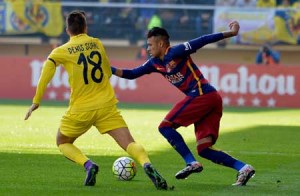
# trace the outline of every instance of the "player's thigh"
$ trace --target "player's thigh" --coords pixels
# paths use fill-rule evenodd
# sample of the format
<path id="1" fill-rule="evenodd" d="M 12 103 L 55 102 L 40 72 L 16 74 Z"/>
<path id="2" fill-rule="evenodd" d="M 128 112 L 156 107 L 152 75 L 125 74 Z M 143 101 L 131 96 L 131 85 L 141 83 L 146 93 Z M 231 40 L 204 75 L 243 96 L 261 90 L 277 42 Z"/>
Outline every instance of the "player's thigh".
<path id="1" fill-rule="evenodd" d="M 195 123 L 194 122 L 195 130 L 195 134 L 197 142 L 204 138 L 209 137 L 207 136 L 212 136 L 212 141 L 214 144 L 219 135 L 219 130 L 221 115 L 218 113 L 212 113 L 210 114 L 209 114 L 203 119 L 202 120 Z"/>
<path id="2" fill-rule="evenodd" d="M 60 124 L 60 132 L 64 135 L 68 137 L 75 138 L 79 137 L 81 135 L 90 129 L 93 123 L 93 117 L 95 112 L 93 111 L 89 111 L 87 112 L 76 113 L 66 112 L 66 113 L 62 118 Z"/>
<path id="3" fill-rule="evenodd" d="M 109 131 L 114 130 L 120 128 L 126 128 L 128 127 L 122 116 L 116 106 L 117 105 L 112 105 L 114 106 L 111 106 L 99 109 L 96 114 L 95 119 L 94 125 L 98 130 L 101 134 L 103 134 Z"/>
<path id="4" fill-rule="evenodd" d="M 183 126 L 187 126 L 205 118 L 213 109 L 215 107 L 215 103 L 211 100 L 211 95 L 208 94 L 206 95 L 195 97 L 186 97 L 181 101 L 176 104 L 166 116 L 166 120 Z"/>
<path id="5" fill-rule="evenodd" d="M 212 136 L 213 143 L 217 140 L 219 133 L 220 122 L 222 115 L 222 109 L 223 111 L 222 105 L 222 101 L 216 99 L 214 105 L 214 107 L 212 107 L 211 111 L 206 114 L 205 117 L 202 118 L 198 121 L 194 123 L 195 131 L 195 133 L 197 141 L 201 141 L 200 140 L 209 136 Z"/>

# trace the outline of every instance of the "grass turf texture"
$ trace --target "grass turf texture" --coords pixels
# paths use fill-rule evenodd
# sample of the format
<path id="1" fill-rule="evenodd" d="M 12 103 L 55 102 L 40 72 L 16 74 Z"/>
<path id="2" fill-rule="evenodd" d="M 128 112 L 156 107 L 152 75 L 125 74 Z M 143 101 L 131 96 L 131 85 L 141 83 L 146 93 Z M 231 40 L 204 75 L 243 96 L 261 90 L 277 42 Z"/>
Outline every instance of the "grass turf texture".
<path id="1" fill-rule="evenodd" d="M 230 185 L 235 181 L 236 172 L 231 169 L 216 165 L 197 156 L 198 160 L 204 164 L 204 171 L 200 174 L 193 174 L 186 180 L 176 180 L 174 174 L 184 167 L 184 162 L 157 131 L 158 124 L 171 106 L 167 105 L 150 105 L 120 104 L 120 110 L 128 124 L 135 139 L 144 145 L 147 150 L 154 165 L 168 181 L 168 185 L 175 185 L 175 191 L 157 191 L 138 164 L 138 175 L 131 181 L 117 181 L 111 171 L 112 163 L 119 157 L 128 155 L 107 135 L 101 135 L 93 128 L 74 143 L 91 158 L 100 165 L 100 170 L 95 187 L 83 187 L 85 173 L 82 167 L 71 162 L 64 158 L 56 147 L 55 142 L 56 133 L 59 122 L 66 109 L 66 103 L 46 102 L 36 111 L 32 115 L 28 122 L 23 120 L 29 106 L 30 101 L 10 101 L 0 100 L 0 110 L 0 195 L 131 195 L 251 195 L 300 195 L 299 185 L 300 177 L 300 109 L 236 108 L 225 108 L 221 126 L 220 137 L 215 147 L 223 150 L 240 159 L 253 165 L 256 169 L 256 176 L 244 187 L 234 187 Z M 193 126 L 178 129 L 196 156 L 193 130 Z"/>

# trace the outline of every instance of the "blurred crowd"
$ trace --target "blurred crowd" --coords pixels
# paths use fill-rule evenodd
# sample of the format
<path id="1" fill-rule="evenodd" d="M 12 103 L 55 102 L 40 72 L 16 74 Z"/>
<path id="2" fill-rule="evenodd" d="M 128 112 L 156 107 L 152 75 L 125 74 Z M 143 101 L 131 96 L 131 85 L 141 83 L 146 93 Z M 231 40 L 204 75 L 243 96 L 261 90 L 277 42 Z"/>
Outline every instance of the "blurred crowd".
<path id="1" fill-rule="evenodd" d="M 215 6 L 221 6 L 251 8 L 257 7 L 260 8 L 268 8 L 281 7 L 286 8 L 291 7 L 300 9 L 300 0 L 85 0 L 48 0 L 53 2 L 72 3 L 84 3 L 88 2 L 99 3 L 110 3 L 137 4 L 148 4 L 165 5 L 161 7 L 142 7 L 119 6 L 115 7 L 83 6 L 70 6 L 70 4 L 62 7 L 64 17 L 69 12 L 75 9 L 80 9 L 86 12 L 89 31 L 92 36 L 113 39 L 127 39 L 132 44 L 136 44 L 138 40 L 143 40 L 148 29 L 154 26 L 158 26 L 166 28 L 173 40 L 185 40 L 214 32 L 213 31 L 213 18 Z M 172 7 L 172 5 L 183 5 L 190 8 L 186 9 L 180 9 Z M 62 37 L 67 39 L 65 32 Z M 13 0 L 0 0 L 0 1 L 15 1 Z M 198 9 L 193 9 L 196 5 Z M 29 2 L 33 0 L 25 0 Z"/>
<path id="2" fill-rule="evenodd" d="M 183 5 L 192 5 L 203 6 L 203 9 L 175 9 L 170 7 L 169 9 L 163 8 L 137 8 L 129 7 L 104 9 L 101 7 L 86 8 L 80 7 L 72 7 L 68 6 L 63 8 L 65 17 L 70 10 L 77 9 L 83 9 L 86 11 L 88 20 L 89 31 L 92 35 L 104 38 L 115 38 L 128 39 L 131 44 L 135 44 L 139 40 L 144 39 L 146 30 L 154 26 L 159 26 L 167 28 L 172 38 L 178 40 L 183 40 L 199 36 L 205 34 L 212 33 L 213 29 L 213 18 L 214 6 L 224 6 L 250 8 L 257 7 L 261 8 L 288 7 L 296 7 L 300 8 L 300 0 L 208 0 L 127 0 L 90 0 L 85 2 L 116 3 L 124 3 L 128 4 L 132 3 L 136 4 Z M 81 0 L 62 0 L 62 2 L 84 2 Z"/>

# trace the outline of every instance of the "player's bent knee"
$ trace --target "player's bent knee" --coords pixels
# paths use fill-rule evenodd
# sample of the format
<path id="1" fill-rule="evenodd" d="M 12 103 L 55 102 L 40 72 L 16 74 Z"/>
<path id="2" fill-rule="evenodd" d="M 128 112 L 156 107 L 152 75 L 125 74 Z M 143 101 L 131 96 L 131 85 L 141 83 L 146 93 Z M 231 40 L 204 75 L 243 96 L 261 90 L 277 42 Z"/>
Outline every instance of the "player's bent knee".
<path id="1" fill-rule="evenodd" d="M 172 127 L 172 122 L 166 121 L 168 120 L 163 120 L 160 124 L 158 128 L 159 128 L 159 131 L 161 128 L 168 127 Z"/>
<path id="2" fill-rule="evenodd" d="M 204 149 L 211 147 L 213 145 L 212 140 L 204 138 L 205 139 L 201 141 L 201 140 L 197 142 L 197 148 L 198 156 L 199 154 L 202 158 L 204 156 L 202 156 L 203 154 L 202 153 Z"/>
<path id="3" fill-rule="evenodd" d="M 57 134 L 56 139 L 56 143 L 59 148 L 59 145 L 67 143 L 71 143 L 71 144 L 78 138 L 74 138 L 63 135 L 60 131 L 60 130 L 59 128 Z"/>

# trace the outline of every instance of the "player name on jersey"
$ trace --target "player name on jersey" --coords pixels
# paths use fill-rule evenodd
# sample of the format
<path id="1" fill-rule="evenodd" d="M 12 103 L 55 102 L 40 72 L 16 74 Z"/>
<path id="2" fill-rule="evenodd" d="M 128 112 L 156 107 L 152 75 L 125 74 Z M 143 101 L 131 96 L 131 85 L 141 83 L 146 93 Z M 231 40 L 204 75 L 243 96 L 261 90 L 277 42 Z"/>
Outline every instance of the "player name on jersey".
<path id="1" fill-rule="evenodd" d="M 70 54 L 74 54 L 78 52 L 83 52 L 87 50 L 98 49 L 99 49 L 98 45 L 94 42 L 89 42 L 87 43 L 73 46 L 68 48 L 68 50 Z"/>

